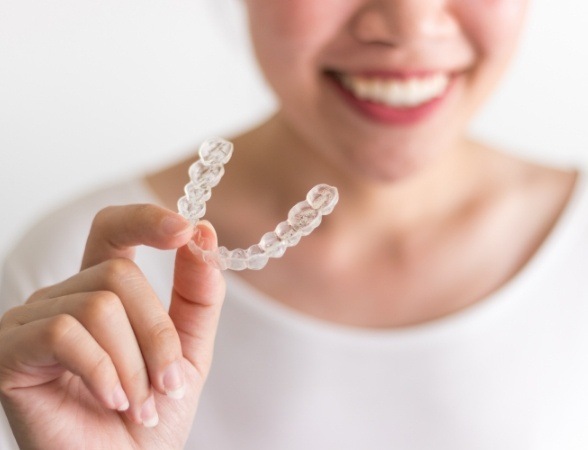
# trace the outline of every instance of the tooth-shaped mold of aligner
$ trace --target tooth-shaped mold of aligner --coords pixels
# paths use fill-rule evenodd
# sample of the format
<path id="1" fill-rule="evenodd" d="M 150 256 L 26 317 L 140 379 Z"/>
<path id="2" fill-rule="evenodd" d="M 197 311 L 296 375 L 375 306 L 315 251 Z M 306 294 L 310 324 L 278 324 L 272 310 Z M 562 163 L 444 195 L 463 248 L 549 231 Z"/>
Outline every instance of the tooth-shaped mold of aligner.
<path id="1" fill-rule="evenodd" d="M 185 196 L 181 197 L 178 202 L 178 209 L 181 215 L 187 219 L 194 225 L 205 215 L 206 209 L 206 202 L 211 198 L 211 188 L 217 185 L 224 174 L 224 165 L 230 160 L 233 150 L 233 144 L 221 138 L 214 138 L 206 141 L 199 147 L 199 159 L 189 167 L 189 173 L 190 181 L 184 188 Z"/>
<path id="2" fill-rule="evenodd" d="M 274 230 L 263 235 L 258 244 L 254 244 L 247 249 L 230 250 L 222 246 L 213 251 L 201 249 L 193 240 L 188 245 L 192 252 L 201 256 L 206 263 L 220 270 L 242 270 L 247 269 L 258 270 L 264 268 L 269 259 L 282 257 L 287 248 L 297 245 L 301 238 L 309 234 L 320 225 L 323 216 L 332 212 L 339 199 L 337 188 L 324 184 L 319 184 L 309 191 L 305 200 L 298 203 L 291 208 L 286 221 L 280 222 Z M 214 138 L 204 142 L 199 149 L 199 160 L 189 167 L 190 182 L 185 186 L 185 195 L 178 200 L 178 212 L 195 225 L 206 213 L 206 202 L 211 198 L 211 188 L 218 184 L 224 173 L 224 165 L 230 160 L 233 150 L 233 144 L 221 138 Z"/>

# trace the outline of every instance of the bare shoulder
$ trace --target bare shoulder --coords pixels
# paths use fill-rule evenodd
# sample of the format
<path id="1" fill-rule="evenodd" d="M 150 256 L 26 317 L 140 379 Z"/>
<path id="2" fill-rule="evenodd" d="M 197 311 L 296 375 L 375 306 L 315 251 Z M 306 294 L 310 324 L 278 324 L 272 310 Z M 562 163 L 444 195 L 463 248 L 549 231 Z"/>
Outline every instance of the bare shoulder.
<path id="1" fill-rule="evenodd" d="M 498 198 L 515 200 L 523 210 L 532 211 L 535 217 L 541 216 L 556 219 L 565 208 L 574 191 L 578 177 L 578 172 L 572 168 L 565 168 L 543 164 L 521 158 L 509 153 L 480 145 L 481 164 L 484 168 L 486 187 Z"/>
<path id="2" fill-rule="evenodd" d="M 577 170 L 545 165 L 519 158 L 509 154 L 491 150 L 487 154 L 486 169 L 486 183 L 490 192 L 490 214 L 501 218 L 497 221 L 505 229 L 512 231 L 503 239 L 511 240 L 508 244 L 513 252 L 513 256 L 521 263 L 532 257 L 557 224 L 573 195 L 579 175 Z"/>
<path id="3" fill-rule="evenodd" d="M 513 184 L 509 187 L 523 198 L 536 217 L 544 217 L 547 222 L 556 222 L 572 196 L 579 175 L 576 170 L 545 165 L 518 159 L 510 158 L 515 160 L 512 177 L 508 182 Z"/>

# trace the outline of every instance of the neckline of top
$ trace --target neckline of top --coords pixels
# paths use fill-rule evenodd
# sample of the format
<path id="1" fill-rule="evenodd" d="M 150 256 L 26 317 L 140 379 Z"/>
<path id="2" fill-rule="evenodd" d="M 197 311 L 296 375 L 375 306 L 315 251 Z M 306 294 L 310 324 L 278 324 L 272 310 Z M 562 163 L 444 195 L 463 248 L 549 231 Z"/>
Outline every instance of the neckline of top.
<path id="1" fill-rule="evenodd" d="M 513 308 L 521 306 L 522 302 L 531 300 L 521 296 L 515 301 L 519 293 L 524 292 L 527 282 L 556 261 L 557 253 L 572 231 L 577 218 L 586 209 L 586 222 L 588 226 L 588 177 L 584 171 L 577 170 L 577 175 L 572 193 L 556 222 L 547 236 L 526 264 L 502 286 L 486 297 L 463 309 L 436 319 L 405 327 L 377 329 L 348 326 L 319 319 L 306 314 L 277 301 L 248 283 L 235 273 L 225 272 L 228 293 L 231 301 L 237 301 L 255 311 L 267 320 L 302 336 L 313 336 L 354 345 L 400 345 L 428 343 L 434 340 L 439 342 L 459 336 L 495 323 L 496 318 L 501 317 Z M 142 177 L 139 181 L 144 192 L 158 204 L 158 198 L 146 181 Z"/>
<path id="2" fill-rule="evenodd" d="M 588 178 L 583 172 L 578 171 L 573 191 L 552 229 L 534 254 L 520 270 L 503 285 L 483 299 L 463 309 L 436 319 L 405 327 L 376 329 L 349 326 L 330 322 L 313 317 L 280 303 L 248 283 L 235 273 L 225 273 L 228 284 L 228 290 L 240 303 L 245 304 L 267 319 L 280 325 L 303 334 L 320 335 L 324 338 L 358 344 L 380 344 L 389 345 L 393 343 L 408 344 L 429 343 L 433 340 L 451 339 L 460 335 L 492 325 L 495 320 L 514 308 L 520 307 L 523 302 L 533 300 L 522 294 L 530 281 L 557 262 L 557 255 L 573 235 L 577 224 L 577 219 L 584 210 L 586 226 L 588 226 Z"/>

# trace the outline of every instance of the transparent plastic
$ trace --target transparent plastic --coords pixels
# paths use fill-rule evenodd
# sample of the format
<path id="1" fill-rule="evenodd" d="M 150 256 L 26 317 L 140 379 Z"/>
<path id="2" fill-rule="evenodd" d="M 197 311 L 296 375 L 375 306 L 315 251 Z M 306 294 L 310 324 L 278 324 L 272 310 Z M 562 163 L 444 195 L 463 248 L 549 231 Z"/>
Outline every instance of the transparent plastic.
<path id="1" fill-rule="evenodd" d="M 337 188 L 325 184 L 319 184 L 309 191 L 305 200 L 298 203 L 291 208 L 285 221 L 278 224 L 275 230 L 264 234 L 258 243 L 247 248 L 230 250 L 222 246 L 214 251 L 204 250 L 192 241 L 188 244 L 191 251 L 201 256 L 206 263 L 220 270 L 233 270 L 237 271 L 246 269 L 257 270 L 264 268 L 270 258 L 280 258 L 288 248 L 297 245 L 302 237 L 309 234 L 320 225 L 323 216 L 332 212 L 339 199 Z M 190 182 L 184 187 L 185 195 L 178 200 L 178 212 L 194 225 L 206 214 L 206 202 L 211 198 L 211 189 L 219 183 L 224 173 L 224 165 L 231 159 L 234 144 L 221 138 L 214 138 L 206 141 L 199 147 L 199 160 L 190 166 L 189 171 Z"/>

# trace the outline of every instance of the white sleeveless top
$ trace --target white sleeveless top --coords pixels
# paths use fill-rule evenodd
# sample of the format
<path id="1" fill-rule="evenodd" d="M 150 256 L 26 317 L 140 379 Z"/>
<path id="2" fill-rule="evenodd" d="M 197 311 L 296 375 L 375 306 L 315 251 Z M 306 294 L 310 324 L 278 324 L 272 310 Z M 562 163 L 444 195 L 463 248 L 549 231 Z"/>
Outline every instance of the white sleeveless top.
<path id="1" fill-rule="evenodd" d="M 376 450 L 383 449 L 420 450 L 507 450 L 588 449 L 588 183 L 583 175 L 558 224 L 530 262 L 512 280 L 488 298 L 460 312 L 420 325 L 397 330 L 379 331 L 335 325 L 306 316 L 279 303 L 252 288 L 233 273 L 226 273 L 228 289 L 218 334 L 212 371 L 204 390 L 195 423 L 186 448 L 218 450 Z M 77 271 L 89 225 L 96 211 L 106 205 L 156 201 L 150 191 L 138 179 L 93 193 L 51 214 L 28 232 L 6 261 L 0 292 L 1 311 L 22 301 L 36 288 L 63 280 Z M 167 301 L 171 289 L 173 253 L 140 247 L 136 258 L 162 300 Z M 12 439 L 4 419 L 0 434 L 0 449 L 10 449 Z"/>

